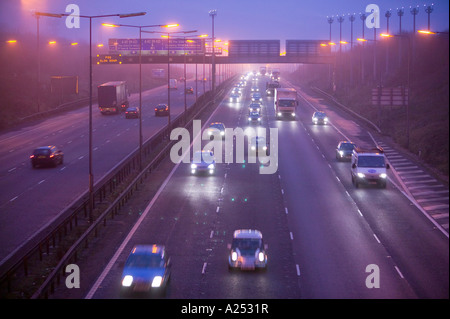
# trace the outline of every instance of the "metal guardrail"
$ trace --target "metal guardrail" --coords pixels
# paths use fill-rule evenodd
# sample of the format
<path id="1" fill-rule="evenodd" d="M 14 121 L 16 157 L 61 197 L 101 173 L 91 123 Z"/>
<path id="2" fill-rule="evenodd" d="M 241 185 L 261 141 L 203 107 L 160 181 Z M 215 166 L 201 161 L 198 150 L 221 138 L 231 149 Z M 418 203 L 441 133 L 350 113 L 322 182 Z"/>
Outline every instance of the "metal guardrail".
<path id="1" fill-rule="evenodd" d="M 103 212 L 65 253 L 58 264 L 37 291 L 33 294 L 33 298 L 48 297 L 48 291 L 53 292 L 55 279 L 59 285 L 62 267 L 73 258 L 77 260 L 77 253 L 83 243 L 87 247 L 89 239 L 93 232 L 97 237 L 97 228 L 101 223 L 106 224 L 106 219 L 109 215 L 113 218 L 130 197 L 136 188 L 167 155 L 172 143 L 169 143 L 157 154 L 151 159 L 152 151 L 168 140 L 170 133 L 170 128 L 184 125 L 186 128 L 192 124 L 192 120 L 210 104 L 211 92 L 207 93 L 199 97 L 196 103 L 187 109 L 187 114 L 182 113 L 173 120 L 170 127 L 165 127 L 146 141 L 143 145 L 143 160 L 151 162 L 139 173 L 139 149 L 136 150 L 119 163 L 94 185 L 94 206 L 97 199 L 99 204 L 109 195 L 116 191 L 118 187 L 124 187 L 123 183 L 134 174 L 138 174 Z M 37 255 L 42 262 L 44 253 L 49 254 L 50 246 L 54 248 L 62 241 L 62 237 L 67 234 L 67 229 L 72 230 L 74 226 L 78 226 L 79 220 L 87 220 L 89 193 L 87 191 L 80 196 L 68 207 L 59 214 L 57 219 L 43 231 L 38 234 L 19 249 L 5 262 L 0 267 L 0 284 L 6 284 L 8 292 L 11 291 L 11 284 L 17 272 L 23 269 L 24 276 L 28 276 L 28 261 Z M 219 85 L 218 89 L 226 87 L 232 78 Z M 216 95 L 220 96 L 224 94 L 223 89 Z M 184 123 L 185 115 L 189 122 Z"/>

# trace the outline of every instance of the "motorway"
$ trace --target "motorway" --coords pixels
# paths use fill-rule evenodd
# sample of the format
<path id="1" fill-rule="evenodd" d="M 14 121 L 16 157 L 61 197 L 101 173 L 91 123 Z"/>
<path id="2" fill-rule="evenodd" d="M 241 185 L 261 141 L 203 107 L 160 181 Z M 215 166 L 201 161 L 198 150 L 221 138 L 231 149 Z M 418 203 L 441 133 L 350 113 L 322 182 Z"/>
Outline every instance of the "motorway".
<path id="1" fill-rule="evenodd" d="M 88 189 L 88 135 L 88 106 L 37 122 L 25 125 L 0 135 L 0 176 L 0 265 L 19 247 L 47 225 L 65 208 Z M 125 119 L 124 114 L 116 115 L 101 115 L 95 103 L 93 109 L 93 165 L 94 183 L 103 176 L 139 146 L 139 119 Z M 154 117 L 154 106 L 159 103 L 167 103 L 167 86 L 161 86 L 142 93 L 142 132 L 144 142 L 168 123 L 167 117 Z M 44 145 L 55 145 L 64 151 L 64 164 L 54 168 L 32 168 L 29 157 L 35 148 Z M 184 83 L 179 82 L 177 90 L 171 90 L 171 114 L 172 120 L 184 111 Z M 130 106 L 139 106 L 139 93 L 130 95 Z M 196 94 L 187 94 L 187 107 L 195 102 Z M 203 84 L 198 82 L 198 95 L 203 94 Z M 188 81 L 187 86 L 197 87 L 193 80 Z"/>
<path id="2" fill-rule="evenodd" d="M 101 269 L 85 297 L 96 299 L 119 298 L 121 275 L 124 262 L 135 244 L 164 244 L 172 261 L 172 276 L 165 297 L 171 299 L 232 298 L 296 299 L 301 298 L 380 299 L 448 298 L 449 245 L 448 238 L 410 200 L 399 188 L 394 172 L 388 171 L 389 181 L 386 189 L 368 187 L 354 188 L 351 182 L 349 163 L 335 160 L 335 147 L 340 140 L 348 139 L 362 146 L 374 146 L 373 136 L 346 114 L 319 99 L 302 92 L 298 88 L 301 98 L 297 121 L 275 121 L 272 98 L 264 97 L 262 127 L 278 129 L 278 171 L 274 174 L 259 174 L 259 164 L 245 163 L 221 163 L 213 176 L 191 176 L 189 163 L 182 163 L 174 166 L 154 198 L 147 205 L 138 221 L 127 235 L 114 253 L 104 254 L 110 256 L 106 266 Z M 253 272 L 229 271 L 227 265 L 228 252 L 227 244 L 231 242 L 233 231 L 240 228 L 260 229 L 268 246 L 268 267 L 266 271 Z M 239 103 L 223 100 L 207 122 L 221 121 L 228 128 L 247 127 L 247 106 L 249 102 L 249 86 Z M 332 124 L 323 126 L 313 126 L 310 119 L 314 109 L 325 109 Z M 370 288 L 366 285 L 374 266 L 379 270 L 379 288 Z M 264 80 L 259 80 L 258 87 L 264 90 Z M 87 260 L 87 267 L 96 267 Z M 283 80 L 282 86 L 292 86 Z"/>

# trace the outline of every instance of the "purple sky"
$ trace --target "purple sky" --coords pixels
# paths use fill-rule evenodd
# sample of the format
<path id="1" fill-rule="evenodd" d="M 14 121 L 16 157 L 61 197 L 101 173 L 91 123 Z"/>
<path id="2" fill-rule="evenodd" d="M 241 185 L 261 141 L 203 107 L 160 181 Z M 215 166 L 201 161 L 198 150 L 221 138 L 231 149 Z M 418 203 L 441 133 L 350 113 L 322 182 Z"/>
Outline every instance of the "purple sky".
<path id="1" fill-rule="evenodd" d="M 0 0 L 0 29 L 13 35 L 23 33 L 36 33 L 36 20 L 32 14 L 33 10 L 56 13 L 64 13 L 67 5 L 72 4 L 79 5 L 81 15 L 92 15 L 139 12 L 146 11 L 146 16 L 123 19 L 115 18 L 95 19 L 93 23 L 93 42 L 107 44 L 108 38 L 138 38 L 138 31 L 131 28 L 106 28 L 100 26 L 102 22 L 118 23 L 139 25 L 179 23 L 177 30 L 198 30 L 198 33 L 206 33 L 211 35 L 212 20 L 208 12 L 212 9 L 216 9 L 215 26 L 215 37 L 225 40 L 281 40 L 282 48 L 286 39 L 329 39 L 329 26 L 327 16 L 345 15 L 345 21 L 342 25 L 343 40 L 350 40 L 350 24 L 347 14 L 356 12 L 357 18 L 354 24 L 354 36 L 361 36 L 362 22 L 359 18 L 359 13 L 364 12 L 367 5 L 373 3 L 379 5 L 381 16 L 381 24 L 380 33 L 386 30 L 386 19 L 383 13 L 392 8 L 392 15 L 390 19 L 391 33 L 398 32 L 399 26 L 398 8 L 404 7 L 405 13 L 402 19 L 402 30 L 407 31 L 413 29 L 413 17 L 409 8 L 419 6 L 419 13 L 416 17 L 416 29 L 427 28 L 427 16 L 424 5 L 434 4 L 431 16 L 431 29 L 438 31 L 449 30 L 449 0 L 440 0 L 431 2 L 418 2 L 406 0 L 371 0 L 367 1 L 355 0 L 338 1 L 334 0 L 210 0 L 129 0 L 125 1 L 107 0 Z M 43 17 L 40 22 L 41 37 L 45 39 L 61 35 L 70 41 L 87 42 L 89 35 L 89 26 L 88 19 L 81 19 L 80 29 L 68 29 L 65 24 L 65 19 Z M 332 26 L 332 39 L 339 42 L 339 23 L 335 20 Z M 373 37 L 373 31 L 366 28 L 366 38 Z"/>

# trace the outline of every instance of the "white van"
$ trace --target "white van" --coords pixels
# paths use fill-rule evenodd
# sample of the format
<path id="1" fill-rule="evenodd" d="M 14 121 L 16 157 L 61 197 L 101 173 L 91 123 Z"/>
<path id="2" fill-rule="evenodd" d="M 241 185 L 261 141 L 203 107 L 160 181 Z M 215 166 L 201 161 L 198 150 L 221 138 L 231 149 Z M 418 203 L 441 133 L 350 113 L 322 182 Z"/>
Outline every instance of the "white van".
<path id="1" fill-rule="evenodd" d="M 357 189 L 360 184 L 375 184 L 382 188 L 386 187 L 387 174 L 386 169 L 389 169 L 389 165 L 386 161 L 385 155 L 382 148 L 378 147 L 373 149 L 363 149 L 356 147 L 353 151 L 351 159 L 351 170 L 352 182 Z"/>
<path id="2" fill-rule="evenodd" d="M 169 79 L 169 89 L 177 89 L 177 80 L 175 79 Z"/>

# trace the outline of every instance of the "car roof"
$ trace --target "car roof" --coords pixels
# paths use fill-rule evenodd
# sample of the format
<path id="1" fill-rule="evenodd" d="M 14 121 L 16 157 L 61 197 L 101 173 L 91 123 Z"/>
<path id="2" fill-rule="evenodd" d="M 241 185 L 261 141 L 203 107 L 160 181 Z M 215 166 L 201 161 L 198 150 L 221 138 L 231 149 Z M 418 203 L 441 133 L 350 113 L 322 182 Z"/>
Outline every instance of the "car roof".
<path id="1" fill-rule="evenodd" d="M 262 234 L 259 230 L 249 229 L 237 229 L 239 230 L 235 230 L 233 234 L 233 238 L 251 238 L 262 239 Z"/>
<path id="2" fill-rule="evenodd" d="M 131 254 L 153 254 L 160 255 L 164 253 L 165 247 L 164 245 L 160 245 L 156 244 L 151 245 L 139 244 L 141 245 L 136 245 L 134 246 L 132 251 Z"/>
<path id="3" fill-rule="evenodd" d="M 48 145 L 50 146 L 42 146 L 35 149 L 35 150 L 48 149 L 54 148 L 57 146 L 52 145 Z"/>

